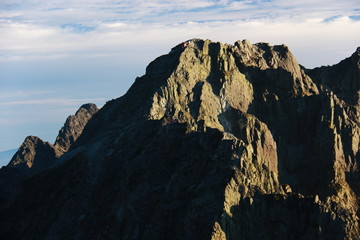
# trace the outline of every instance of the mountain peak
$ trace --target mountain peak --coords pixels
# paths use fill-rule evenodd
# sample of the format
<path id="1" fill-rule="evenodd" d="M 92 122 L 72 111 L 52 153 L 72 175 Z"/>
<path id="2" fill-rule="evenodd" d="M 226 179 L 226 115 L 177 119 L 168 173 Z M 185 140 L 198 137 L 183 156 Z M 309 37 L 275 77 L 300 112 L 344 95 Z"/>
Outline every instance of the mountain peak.
<path id="1" fill-rule="evenodd" d="M 63 153 L 58 165 L 30 178 L 20 184 L 19 192 L 10 191 L 8 195 L 17 198 L 7 205 L 0 204 L 0 220 L 5 223 L 0 233 L 8 239 L 75 239 L 213 239 L 359 239 L 359 154 L 360 130 L 358 105 L 349 102 L 346 96 L 357 97 L 359 79 L 357 62 L 351 57 L 332 67 L 310 70 L 301 68 L 287 46 L 264 43 L 251 44 L 248 40 L 238 41 L 233 45 L 192 38 L 176 46 L 167 54 L 157 58 L 148 65 L 145 75 L 138 78 L 125 95 L 109 102 L 89 120 L 82 132 L 78 136 L 79 119 L 87 119 L 87 113 L 96 111 L 96 107 L 87 105 L 68 118 L 55 143 L 55 147 Z M 36 146 L 33 142 L 44 145 L 39 139 L 30 137 L 25 145 Z M 309 74 L 316 70 L 319 75 Z"/>
<path id="2" fill-rule="evenodd" d="M 21 169 L 23 171 L 27 171 L 30 169 L 35 172 L 45 169 L 48 166 L 53 164 L 56 159 L 56 156 L 59 156 L 59 153 L 50 143 L 46 142 L 35 136 L 27 136 L 24 141 L 7 166 Z"/>
<path id="3" fill-rule="evenodd" d="M 63 127 L 61 128 L 54 144 L 54 146 L 63 152 L 66 152 L 81 134 L 85 126 L 91 117 L 99 110 L 96 105 L 91 103 L 88 103 L 81 106 L 74 115 L 69 116 L 66 120 Z"/>
<path id="4" fill-rule="evenodd" d="M 254 97 L 266 98 L 266 96 L 274 98 L 285 98 L 315 94 L 319 92 L 316 86 L 300 67 L 296 60 L 285 45 L 273 46 L 266 43 L 251 44 L 248 40 L 238 41 L 234 45 L 224 44 L 207 40 L 196 39 L 185 42 L 179 45 L 168 55 L 162 56 L 151 63 L 144 78 L 150 83 L 158 82 L 158 87 L 150 98 L 152 99 L 152 106 L 148 114 L 149 119 L 157 119 L 168 118 L 175 119 L 180 122 L 186 122 L 197 130 L 196 122 L 202 121 L 208 126 L 223 129 L 217 116 L 230 107 L 246 113 L 253 104 Z M 259 87 L 262 92 L 260 96 L 254 95 L 253 86 Z M 177 48 L 178 52 L 174 53 Z"/>
<path id="5" fill-rule="evenodd" d="M 84 104 L 81 106 L 80 107 L 75 114 L 76 115 L 80 114 L 79 113 L 79 112 L 84 111 L 91 112 L 89 113 L 94 113 L 98 111 L 99 110 L 97 106 L 96 105 L 96 104 L 91 103 L 87 103 L 85 104 Z"/>
<path id="6" fill-rule="evenodd" d="M 82 132 L 89 119 L 98 111 L 97 105 L 90 103 L 81 106 L 74 115 L 68 117 L 57 138 L 54 145 L 44 141 L 38 137 L 34 136 L 27 136 L 24 141 L 7 166 L 9 167 L 16 168 L 25 173 L 30 175 L 37 172 L 42 171 L 52 166 L 61 155 L 69 149 L 69 148 Z"/>

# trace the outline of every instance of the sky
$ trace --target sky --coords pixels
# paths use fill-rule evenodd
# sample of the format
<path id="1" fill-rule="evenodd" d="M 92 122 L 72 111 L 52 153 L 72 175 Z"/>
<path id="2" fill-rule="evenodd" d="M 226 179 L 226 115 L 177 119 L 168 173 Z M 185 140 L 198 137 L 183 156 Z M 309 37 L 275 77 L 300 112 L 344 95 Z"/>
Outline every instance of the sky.
<path id="1" fill-rule="evenodd" d="M 238 40 L 249 39 L 252 43 L 267 42 L 272 45 L 287 44 L 301 65 L 310 68 L 323 65 L 332 65 L 351 55 L 360 44 L 360 0 L 292 0 L 245 0 L 241 1 L 219 0 L 181 0 L 177 1 L 143 0 L 19 0 L 0 0 L 0 151 L 18 148 L 27 135 L 34 135 L 52 143 L 68 115 L 73 114 L 84 103 L 92 102 L 101 107 L 106 101 L 122 96 L 131 85 L 136 77 L 144 74 L 147 64 L 160 55 L 168 53 L 172 47 L 183 41 L 193 38 L 209 39 L 231 44 Z"/>

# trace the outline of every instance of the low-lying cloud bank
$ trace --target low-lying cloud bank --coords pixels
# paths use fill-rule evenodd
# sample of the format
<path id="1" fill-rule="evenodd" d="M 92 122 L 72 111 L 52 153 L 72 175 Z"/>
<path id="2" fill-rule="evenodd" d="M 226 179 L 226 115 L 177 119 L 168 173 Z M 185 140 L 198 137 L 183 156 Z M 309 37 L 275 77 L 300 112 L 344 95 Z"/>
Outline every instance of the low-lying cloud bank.
<path id="1" fill-rule="evenodd" d="M 209 1 L 205 0 L 193 1 L 103 1 L 99 0 L 87 1 L 59 1 L 55 4 L 48 1 L 29 0 L 25 3 L 13 1 L 3 1 L 0 13 L 0 30 L 2 34 L 0 41 L 0 61 L 26 60 L 33 59 L 57 59 L 75 56 L 94 57 L 111 57 L 115 55 L 120 55 L 129 60 L 146 54 L 147 48 L 150 55 L 155 48 L 159 52 L 164 52 L 180 41 L 195 37 L 206 38 L 231 43 L 240 39 L 248 39 L 253 42 L 264 41 L 274 44 L 286 44 L 293 50 L 299 61 L 306 66 L 313 67 L 318 65 L 333 64 L 348 55 L 355 50 L 360 34 L 356 29 L 360 29 L 360 4 L 356 1 L 301 1 L 295 3 L 282 0 L 250 1 Z M 320 55 L 322 60 L 315 55 Z"/>

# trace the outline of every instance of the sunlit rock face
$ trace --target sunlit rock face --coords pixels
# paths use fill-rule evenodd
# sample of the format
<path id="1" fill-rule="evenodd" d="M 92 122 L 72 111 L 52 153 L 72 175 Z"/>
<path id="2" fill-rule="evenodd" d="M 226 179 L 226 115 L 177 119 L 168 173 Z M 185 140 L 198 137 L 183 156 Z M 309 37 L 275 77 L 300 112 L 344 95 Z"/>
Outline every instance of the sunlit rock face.
<path id="1" fill-rule="evenodd" d="M 360 133 L 356 84 L 360 81 L 358 52 L 335 66 L 311 70 L 301 67 L 286 45 L 272 46 L 266 43 L 251 44 L 248 40 L 238 41 L 233 45 L 194 39 L 180 44 L 150 63 L 144 76 L 138 78 L 125 95 L 109 102 L 91 118 L 75 142 L 62 133 L 72 131 L 61 131 L 55 146 L 63 153 L 56 164 L 39 174 L 26 178 L 10 203 L 0 208 L 1 234 L 11 239 L 251 239 L 359 239 L 359 174 L 358 170 Z"/>

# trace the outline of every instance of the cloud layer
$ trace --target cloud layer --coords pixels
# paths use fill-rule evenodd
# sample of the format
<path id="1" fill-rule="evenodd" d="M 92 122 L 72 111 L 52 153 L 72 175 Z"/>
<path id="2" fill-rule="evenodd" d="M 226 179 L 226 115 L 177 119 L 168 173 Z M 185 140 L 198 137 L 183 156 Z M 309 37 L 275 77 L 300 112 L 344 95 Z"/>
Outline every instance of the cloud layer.
<path id="1" fill-rule="evenodd" d="M 340 1 L 329 0 L 309 1 L 305 0 L 299 1 L 272 0 L 254 1 L 202 0 L 158 1 L 153 0 L 145 1 L 138 0 L 132 1 L 112 1 L 108 0 L 76 1 L 65 0 L 55 1 L 29 0 L 25 2 L 14 0 L 9 1 L 5 0 L 0 4 L 0 30 L 3 36 L 0 40 L 0 61 L 8 61 L 13 60 L 65 58 L 71 56 L 110 56 L 116 54 L 135 55 L 127 49 L 139 48 L 141 52 L 154 48 L 164 51 L 180 41 L 195 37 L 208 38 L 232 43 L 237 40 L 245 38 L 255 42 L 260 41 L 266 41 L 275 44 L 284 43 L 299 53 L 304 65 L 311 66 L 334 63 L 336 57 L 329 55 L 329 61 L 314 58 L 301 54 L 302 50 L 314 46 L 312 50 L 319 49 L 321 56 L 326 51 L 332 50 L 336 53 L 339 59 L 355 50 L 356 44 L 359 44 L 360 32 L 353 29 L 360 29 L 360 5 L 358 1 Z"/>

